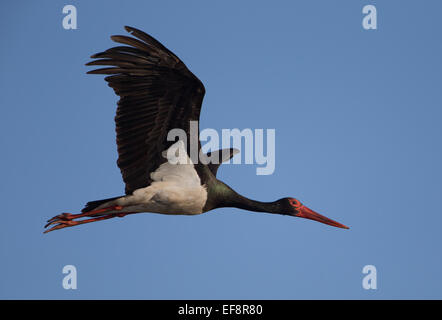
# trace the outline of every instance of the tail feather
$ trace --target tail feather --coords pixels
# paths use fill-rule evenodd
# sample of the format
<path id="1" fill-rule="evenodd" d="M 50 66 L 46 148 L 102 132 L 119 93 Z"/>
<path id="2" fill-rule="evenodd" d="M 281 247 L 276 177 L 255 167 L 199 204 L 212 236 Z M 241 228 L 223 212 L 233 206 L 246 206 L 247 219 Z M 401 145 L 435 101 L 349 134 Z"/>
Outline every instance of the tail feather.
<path id="1" fill-rule="evenodd" d="M 121 196 L 117 197 L 109 198 L 106 199 L 98 200 L 87 202 L 86 206 L 83 208 L 81 212 L 84 213 L 88 212 L 93 210 L 99 206 L 105 203 L 116 199 L 121 198 Z"/>

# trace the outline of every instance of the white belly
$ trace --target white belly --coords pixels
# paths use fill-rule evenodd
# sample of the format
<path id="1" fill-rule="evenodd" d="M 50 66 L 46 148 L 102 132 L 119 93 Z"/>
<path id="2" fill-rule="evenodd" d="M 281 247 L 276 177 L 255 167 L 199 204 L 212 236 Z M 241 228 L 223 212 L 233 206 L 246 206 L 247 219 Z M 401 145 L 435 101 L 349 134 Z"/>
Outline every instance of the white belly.
<path id="1" fill-rule="evenodd" d="M 114 205 L 118 205 L 123 206 L 125 211 L 138 212 L 151 212 L 167 214 L 183 214 L 190 215 L 202 213 L 207 199 L 207 191 L 205 187 L 201 185 L 201 181 L 193 165 L 184 148 L 184 144 L 180 140 L 170 147 L 178 150 L 180 158 L 178 162 L 165 162 L 155 171 L 150 174 L 153 181 L 150 186 L 136 190 L 132 194 L 113 201 Z"/>
<path id="2" fill-rule="evenodd" d="M 133 194 L 116 200 L 114 204 L 123 206 L 125 211 L 136 212 L 150 212 L 168 214 L 185 214 L 189 215 L 202 213 L 207 199 L 207 192 L 205 188 L 201 186 L 195 187 L 184 187 L 168 182 L 157 182 L 148 187 L 136 190 Z"/>

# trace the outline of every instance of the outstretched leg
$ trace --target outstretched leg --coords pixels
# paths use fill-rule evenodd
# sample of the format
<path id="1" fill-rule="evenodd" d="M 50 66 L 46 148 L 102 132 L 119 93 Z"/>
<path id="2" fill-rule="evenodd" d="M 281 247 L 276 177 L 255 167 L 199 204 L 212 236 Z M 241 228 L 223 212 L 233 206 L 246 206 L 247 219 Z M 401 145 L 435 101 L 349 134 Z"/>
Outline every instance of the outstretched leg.
<path id="1" fill-rule="evenodd" d="M 118 211 L 123 209 L 123 207 L 121 206 L 110 206 L 112 207 L 108 207 L 100 209 L 90 211 L 79 214 L 63 213 L 59 215 L 55 216 L 47 221 L 49 223 L 44 227 L 46 227 L 56 220 L 70 220 L 77 219 L 83 217 L 100 216 L 101 213 L 107 213 L 110 211 Z"/>
<path id="2" fill-rule="evenodd" d="M 51 225 L 56 225 L 53 227 L 43 232 L 46 233 L 55 230 L 87 223 L 104 220 L 116 217 L 123 217 L 134 212 L 114 212 L 123 210 L 123 206 L 113 206 L 110 207 L 94 210 L 80 214 L 63 213 L 52 218 L 47 221 L 49 222 L 45 225 L 45 229 Z M 81 218 L 83 217 L 92 217 L 94 218 L 76 221 L 75 219 Z"/>

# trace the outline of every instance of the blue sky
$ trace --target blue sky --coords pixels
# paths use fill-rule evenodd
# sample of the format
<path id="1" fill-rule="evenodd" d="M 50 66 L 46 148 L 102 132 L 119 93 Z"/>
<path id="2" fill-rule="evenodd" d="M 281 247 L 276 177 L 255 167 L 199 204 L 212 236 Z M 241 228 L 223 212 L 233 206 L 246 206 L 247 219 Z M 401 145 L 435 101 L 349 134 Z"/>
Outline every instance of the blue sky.
<path id="1" fill-rule="evenodd" d="M 134 299 L 359 299 L 442 298 L 442 260 L 440 252 L 442 217 L 440 202 L 442 187 L 441 151 L 442 83 L 441 5 L 440 1 L 275 1 L 82 1 L 10 1 L 1 3 L 0 18 L 2 38 L 0 85 L 1 124 L 0 129 L 1 167 L 0 298 L 75 299 L 115 298 Z M 221 167 L 218 177 L 247 197 L 268 201 L 292 195 L 313 209 L 351 227 L 346 231 L 302 219 L 222 208 L 196 217 L 141 214 L 67 229 L 42 235 L 45 220 L 61 212 L 79 212 L 86 201 L 121 195 L 125 190 L 117 167 L 113 117 L 118 99 L 100 76 L 86 74 L 89 55 L 114 46 L 108 36 L 125 33 L 124 24 L 147 31 L 176 53 L 203 82 L 207 91 L 201 115 L 201 128 L 274 128 L 276 132 L 276 169 L 273 175 L 257 177 L 255 165 L 230 165 Z M 363 5 L 375 4 L 378 12 L 378 30 L 365 30 L 361 27 Z M 78 30 L 62 29 L 62 7 L 68 3 L 77 6 Z M 78 273 L 78 290 L 62 289 L 63 266 L 75 265 Z M 362 267 L 373 264 L 377 269 L 377 290 L 362 289 Z"/>

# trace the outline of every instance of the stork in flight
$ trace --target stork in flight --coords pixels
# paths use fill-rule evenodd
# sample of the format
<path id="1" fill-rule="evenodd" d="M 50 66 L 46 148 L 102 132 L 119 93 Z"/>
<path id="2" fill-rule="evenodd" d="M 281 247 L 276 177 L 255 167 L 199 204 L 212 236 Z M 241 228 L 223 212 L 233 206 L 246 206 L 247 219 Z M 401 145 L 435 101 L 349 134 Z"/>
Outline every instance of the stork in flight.
<path id="1" fill-rule="evenodd" d="M 102 200 L 88 202 L 80 214 L 62 213 L 47 221 L 45 233 L 59 229 L 136 213 L 149 212 L 166 214 L 196 215 L 221 207 L 233 207 L 258 212 L 265 212 L 309 219 L 336 227 L 349 229 L 346 226 L 321 215 L 308 208 L 295 198 L 283 198 L 273 202 L 262 202 L 249 199 L 239 194 L 226 184 L 216 178 L 217 171 L 220 163 L 228 160 L 238 151 L 234 149 L 221 150 L 211 155 L 220 161 L 208 164 L 194 163 L 188 158 L 189 150 L 182 141 L 167 141 L 167 135 L 170 130 L 176 128 L 183 129 L 187 135 L 187 141 L 190 141 L 190 122 L 199 120 L 200 112 L 205 91 L 204 85 L 185 65 L 177 56 L 148 34 L 131 27 L 124 27 L 134 37 L 122 36 L 112 36 L 111 40 L 124 45 L 115 47 L 91 56 L 94 60 L 86 65 L 91 66 L 113 66 L 90 71 L 89 74 L 105 74 L 108 84 L 120 98 L 115 116 L 118 153 L 118 163 L 125 185 L 126 195 Z M 173 147 L 186 161 L 171 162 L 163 155 Z"/>

